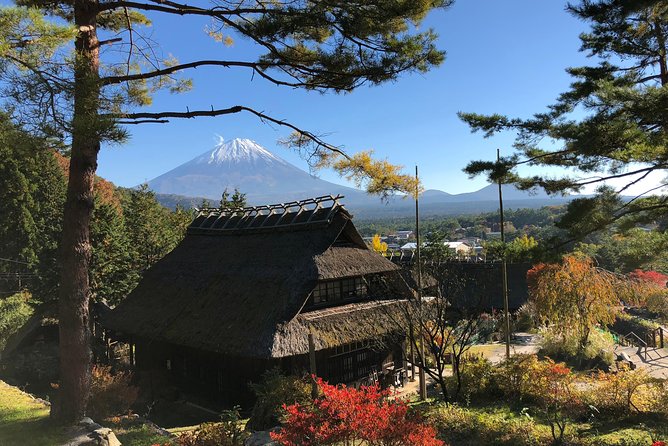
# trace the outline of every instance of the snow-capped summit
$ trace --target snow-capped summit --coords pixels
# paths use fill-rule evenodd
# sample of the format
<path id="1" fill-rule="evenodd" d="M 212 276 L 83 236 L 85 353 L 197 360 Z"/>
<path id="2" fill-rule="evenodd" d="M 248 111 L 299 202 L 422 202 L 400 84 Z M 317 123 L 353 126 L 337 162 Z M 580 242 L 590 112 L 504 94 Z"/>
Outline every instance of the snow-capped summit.
<path id="1" fill-rule="evenodd" d="M 248 204 L 266 204 L 291 201 L 317 196 L 342 194 L 349 198 L 360 195 L 365 195 L 361 191 L 328 182 L 312 176 L 274 154 L 250 139 L 234 139 L 226 142 L 221 138 L 214 148 L 148 182 L 149 187 L 157 193 L 180 195 L 194 197 L 203 197 L 215 200 L 220 198 L 223 191 L 237 189 L 247 195 Z"/>
<path id="2" fill-rule="evenodd" d="M 251 162 L 255 164 L 259 161 L 270 162 L 277 162 L 283 164 L 287 164 L 284 160 L 270 152 L 252 140 L 243 138 L 238 138 L 225 142 L 223 138 L 219 137 L 219 142 L 212 151 L 207 152 L 197 159 L 200 163 L 206 161 L 207 164 L 242 163 Z"/>

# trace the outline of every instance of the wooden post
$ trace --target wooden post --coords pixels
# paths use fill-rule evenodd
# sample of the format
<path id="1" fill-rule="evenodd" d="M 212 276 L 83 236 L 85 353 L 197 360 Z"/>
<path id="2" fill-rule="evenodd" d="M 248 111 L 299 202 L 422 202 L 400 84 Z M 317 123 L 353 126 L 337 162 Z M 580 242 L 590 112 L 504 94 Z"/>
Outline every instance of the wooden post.
<path id="1" fill-rule="evenodd" d="M 129 345 L 130 364 L 131 366 L 135 366 L 135 359 L 134 348 L 134 344 L 131 339 Z"/>
<path id="2" fill-rule="evenodd" d="M 308 337 L 309 353 L 310 371 L 312 377 L 312 382 L 311 395 L 314 400 L 318 394 L 318 390 L 317 383 L 315 377 L 317 376 L 316 363 L 315 346 L 313 334 L 309 332 Z"/>
<path id="3" fill-rule="evenodd" d="M 660 348 L 664 348 L 664 332 L 663 327 L 659 327 L 660 343 Z"/>
<path id="4" fill-rule="evenodd" d="M 421 401 L 425 401 L 427 396 L 426 387 L 426 378 L 424 369 L 426 360 L 425 355 L 424 337 L 423 334 L 424 327 L 422 303 L 422 274 L 420 238 L 419 217 L 419 184 L 418 167 L 416 164 L 415 169 L 415 177 L 416 181 L 415 192 L 415 207 L 416 229 L 416 245 L 417 259 L 418 285 L 418 299 L 420 311 L 420 325 L 419 329 L 420 343 L 420 359 L 421 363 L 419 369 L 419 393 Z"/>
<path id="5" fill-rule="evenodd" d="M 409 337 L 410 353 L 410 361 L 411 365 L 410 372 L 410 382 L 415 382 L 415 367 L 416 369 L 415 362 L 416 359 L 415 354 L 415 349 L 414 345 L 415 343 L 414 330 L 411 322 L 410 329 Z"/>

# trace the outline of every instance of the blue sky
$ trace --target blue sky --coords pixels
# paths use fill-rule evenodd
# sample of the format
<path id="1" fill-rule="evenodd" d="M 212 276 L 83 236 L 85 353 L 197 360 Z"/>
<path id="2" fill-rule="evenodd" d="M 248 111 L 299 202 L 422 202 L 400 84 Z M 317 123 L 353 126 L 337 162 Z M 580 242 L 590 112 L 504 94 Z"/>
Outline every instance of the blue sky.
<path id="1" fill-rule="evenodd" d="M 458 193 L 476 190 L 486 185 L 484 178 L 469 179 L 461 170 L 469 160 L 494 158 L 497 146 L 507 153 L 511 151 L 512 135 L 503 135 L 487 140 L 469 130 L 456 116 L 457 111 L 488 113 L 496 112 L 522 117 L 541 111 L 569 86 L 570 80 L 563 69 L 587 63 L 585 55 L 578 52 L 580 34 L 587 26 L 564 11 L 565 2 L 554 0 L 459 0 L 449 10 L 433 12 L 421 27 L 433 27 L 440 36 L 439 47 L 447 52 L 445 64 L 425 74 L 405 75 L 396 82 L 374 87 L 362 87 L 349 95 L 321 94 L 274 86 L 242 69 L 200 69 L 193 71 L 194 89 L 186 94 L 172 95 L 161 93 L 155 97 L 153 110 L 176 110 L 247 105 L 320 134 L 328 134 L 327 140 L 352 152 L 374 148 L 376 155 L 405 166 L 410 172 L 417 163 L 425 187 Z M 121 186 L 133 186 L 163 173 L 212 148 L 219 134 L 228 140 L 237 137 L 251 138 L 290 162 L 306 169 L 306 163 L 295 154 L 277 145 L 276 141 L 289 133 L 288 129 L 263 124 L 254 117 L 240 114 L 213 118 L 203 118 L 129 127 L 133 137 L 122 146 L 104 147 L 100 155 L 98 174 Z M 204 58 L 245 59 L 255 50 L 247 42 L 237 39 L 231 48 L 210 39 L 204 32 L 207 21 L 167 17 L 155 22 L 151 33 L 166 55 L 173 55 L 183 62 Z M 325 179 L 344 184 L 344 180 L 331 172 L 323 171 L 318 174 Z"/>

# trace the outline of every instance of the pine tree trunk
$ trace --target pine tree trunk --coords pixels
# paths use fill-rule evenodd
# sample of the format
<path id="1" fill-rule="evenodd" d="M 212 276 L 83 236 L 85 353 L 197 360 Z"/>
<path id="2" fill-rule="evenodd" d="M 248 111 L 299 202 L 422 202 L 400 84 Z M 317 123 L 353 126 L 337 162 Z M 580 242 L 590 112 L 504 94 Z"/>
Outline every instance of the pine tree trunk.
<path id="1" fill-rule="evenodd" d="M 90 236 L 90 222 L 94 199 L 93 187 L 100 143 L 98 126 L 99 82 L 99 53 L 96 29 L 97 1 L 91 0 L 75 0 L 74 5 L 75 23 L 79 30 L 75 43 L 76 57 L 75 69 L 74 110 L 72 125 L 72 143 L 66 204 L 64 213 L 61 258 L 62 269 L 59 296 L 60 385 L 58 395 L 52 407 L 52 418 L 61 423 L 72 423 L 78 421 L 84 414 L 90 386 L 90 373 L 91 359 L 89 313 L 89 266 L 91 253 Z"/>

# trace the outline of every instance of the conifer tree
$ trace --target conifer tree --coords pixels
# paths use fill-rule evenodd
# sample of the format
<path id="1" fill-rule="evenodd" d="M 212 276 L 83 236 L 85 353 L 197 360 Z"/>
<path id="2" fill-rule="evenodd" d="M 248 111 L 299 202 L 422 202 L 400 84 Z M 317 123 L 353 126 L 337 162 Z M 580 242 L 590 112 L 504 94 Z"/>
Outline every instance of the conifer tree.
<path id="1" fill-rule="evenodd" d="M 246 195 L 235 188 L 233 193 L 231 195 L 226 188 L 223 192 L 219 204 L 219 209 L 223 210 L 228 209 L 232 210 L 247 207 Z"/>
<path id="2" fill-rule="evenodd" d="M 91 224 L 91 239 L 92 249 L 90 273 L 91 299 L 104 299 L 109 305 L 117 305 L 136 285 L 140 276 L 140 270 L 133 268 L 131 247 L 124 222 L 124 216 L 120 208 L 109 202 L 105 202 L 97 194 Z"/>
<path id="3" fill-rule="evenodd" d="M 130 247 L 130 254 L 132 269 L 136 274 L 141 274 L 175 247 L 182 239 L 185 234 L 185 226 L 184 221 L 191 222 L 191 215 L 178 208 L 175 214 L 158 203 L 154 193 L 148 189 L 148 185 L 144 184 L 137 189 L 129 190 L 124 200 L 123 211 L 125 230 Z"/>
<path id="4" fill-rule="evenodd" d="M 515 143 L 516 153 L 502 158 L 500 162 L 476 161 L 470 163 L 465 170 L 469 174 L 487 173 L 493 182 L 501 178 L 508 182 L 513 182 L 521 189 L 544 188 L 548 193 L 579 192 L 586 186 L 599 186 L 597 196 L 571 201 L 568 212 L 558 225 L 570 231 L 571 237 L 577 238 L 616 223 L 631 225 L 637 222 L 654 220 L 668 209 L 668 197 L 654 194 L 661 188 L 654 183 L 647 184 L 647 177 L 654 172 L 664 172 L 668 166 L 668 122 L 666 118 L 668 99 L 668 1 L 585 0 L 567 7 L 573 15 L 591 24 L 591 30 L 581 35 L 582 51 L 599 61 L 598 65 L 570 68 L 566 71 L 575 78 L 569 90 L 559 96 L 556 103 L 529 119 L 510 118 L 499 114 L 485 116 L 472 113 L 460 113 L 460 117 L 475 131 L 482 131 L 487 137 L 502 131 L 518 132 Z M 559 176 L 541 174 L 525 176 L 518 174 L 514 168 L 520 165 L 570 168 L 580 174 Z M 633 186 L 639 187 L 645 183 L 646 187 L 630 200 L 621 198 Z M 610 179 L 622 183 L 616 189 L 609 185 L 603 186 Z M 547 142 L 556 142 L 552 148 Z"/>
<path id="5" fill-rule="evenodd" d="M 89 386 L 90 344 L 88 301 L 89 296 L 90 220 L 94 203 L 93 186 L 101 141 L 121 141 L 128 135 L 122 124 L 163 123 L 170 119 L 248 113 L 296 132 L 291 141 L 320 155 L 337 154 L 339 159 L 319 157 L 341 169 L 352 168 L 346 173 L 367 178 L 370 190 L 377 192 L 400 189 L 415 190 L 411 178 L 367 157 L 349 158 L 340 149 L 325 142 L 312 133 L 244 105 L 226 105 L 204 109 L 188 108 L 146 112 L 139 109 L 151 103 L 151 92 L 164 87 L 176 92 L 189 88 L 191 80 L 177 76 L 201 66 L 245 69 L 275 85 L 321 91 L 348 92 L 363 84 L 377 84 L 396 79 L 402 72 L 425 71 L 442 62 L 443 54 L 434 47 L 435 35 L 431 30 L 416 33 L 412 25 L 420 22 L 431 9 L 448 5 L 449 0 L 292 1 L 242 1 L 214 0 L 197 7 L 171 0 L 54 0 L 16 0 L 16 4 L 38 8 L 43 15 L 59 18 L 49 22 L 34 9 L 9 8 L 0 10 L 0 57 L 7 88 L 4 94 L 14 100 L 14 115 L 43 131 L 60 133 L 71 140 L 71 160 L 63 227 L 60 297 L 60 359 L 61 379 L 58 399 L 52 404 L 52 416 L 62 422 L 75 422 L 83 415 Z M 262 55 L 248 60 L 156 60 L 150 48 L 141 48 L 140 30 L 151 22 L 143 13 L 198 17 L 210 20 L 210 36 L 225 41 L 231 34 L 255 43 Z M 126 52 L 127 58 L 101 60 L 101 49 L 111 47 Z M 67 42 L 73 42 L 74 54 L 68 54 Z"/>
<path id="6" fill-rule="evenodd" d="M 7 260 L 0 261 L 0 272 L 17 272 L 17 265 L 23 265 L 19 270 L 35 275 L 37 280 L 31 280 L 29 289 L 36 300 L 41 301 L 56 299 L 54 294 L 57 282 L 57 264 L 55 260 L 61 226 L 62 205 L 64 201 L 65 187 L 64 178 L 55 157 L 54 151 L 41 139 L 32 137 L 24 131 L 10 122 L 6 115 L 0 115 L 0 258 Z"/>

